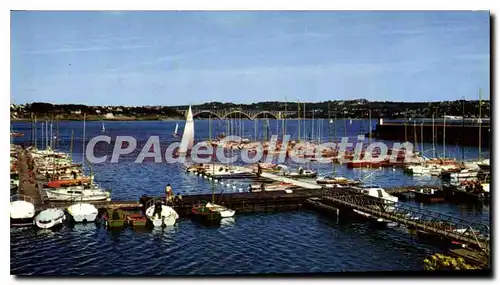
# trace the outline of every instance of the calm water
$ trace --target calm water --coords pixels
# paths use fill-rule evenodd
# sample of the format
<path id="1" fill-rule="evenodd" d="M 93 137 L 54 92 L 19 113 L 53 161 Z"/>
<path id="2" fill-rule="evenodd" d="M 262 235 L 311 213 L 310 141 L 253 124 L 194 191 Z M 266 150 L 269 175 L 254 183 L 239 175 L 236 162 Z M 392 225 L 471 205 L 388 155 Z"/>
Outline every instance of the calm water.
<path id="1" fill-rule="evenodd" d="M 54 232 L 34 229 L 11 229 L 11 273 L 16 274 L 72 275 L 77 274 L 156 274 L 167 275 L 212 274 L 291 273 L 398 270 L 421 270 L 423 257 L 440 249 L 415 240 L 401 229 L 376 230 L 365 224 L 338 224 L 312 212 L 302 211 L 285 213 L 239 215 L 217 228 L 207 228 L 185 219 L 181 220 L 174 230 L 137 232 L 127 229 L 122 232 L 109 232 L 94 225 L 77 225 L 73 228 L 65 227 Z M 141 164 L 134 163 L 135 158 L 149 136 L 157 134 L 165 145 L 173 141 L 172 134 L 176 121 L 147 121 L 143 122 L 105 122 L 106 134 L 113 138 L 119 135 L 133 135 L 138 141 L 138 151 L 122 158 L 118 164 L 105 163 L 92 165 L 97 182 L 112 191 L 112 198 L 118 200 L 137 200 L 141 194 L 160 195 L 167 183 L 173 184 L 174 192 L 186 194 L 211 192 L 211 185 L 204 179 L 181 171 L 181 165 L 148 161 Z M 353 120 L 351 125 L 348 121 L 339 120 L 330 126 L 327 120 L 314 122 L 314 135 L 311 131 L 313 122 L 306 121 L 306 134 L 317 139 L 319 133 L 323 142 L 331 137 L 347 135 L 353 137 L 369 131 L 369 121 Z M 372 182 L 384 186 L 423 184 L 439 184 L 440 179 L 432 177 L 414 177 L 406 175 L 400 170 L 382 169 L 373 175 Z M 72 129 L 74 133 L 73 157 L 76 162 L 82 162 L 83 122 L 59 122 L 61 138 L 57 145 L 58 149 L 69 151 Z M 489 209 L 446 204 L 418 206 L 470 219 L 489 222 Z M 267 134 L 262 131 L 263 121 L 259 121 L 255 133 L 255 121 L 232 121 L 232 134 L 242 134 L 247 137 L 260 139 Z M 463 149 L 447 144 L 447 155 L 469 158 L 477 157 L 478 149 L 472 147 Z M 25 138 L 14 138 L 14 143 L 30 143 L 30 127 L 28 123 L 12 123 L 12 130 L 25 133 Z M 368 170 L 350 169 L 337 165 L 334 171 L 347 177 L 360 178 L 367 174 Z M 195 125 L 196 140 L 204 139 L 209 136 L 208 120 L 196 120 Z M 86 141 L 101 133 L 101 122 L 86 122 Z M 234 181 L 230 187 L 217 185 L 216 192 L 235 192 L 249 183 Z M 212 134 L 220 134 L 228 129 L 225 121 L 212 121 Z M 332 166 L 312 162 L 311 167 L 323 173 L 332 172 Z M 281 133 L 281 122 L 269 120 L 270 134 Z M 297 121 L 287 121 L 287 133 L 297 136 Z M 97 154 L 109 154 L 112 147 L 103 146 L 97 150 Z M 41 138 L 41 124 L 39 123 L 37 138 Z M 424 153 L 433 146 L 424 144 Z M 183 129 L 184 122 L 179 122 L 179 131 Z M 304 135 L 304 127 L 301 121 L 301 131 Z M 436 145 L 439 150 L 443 145 Z"/>

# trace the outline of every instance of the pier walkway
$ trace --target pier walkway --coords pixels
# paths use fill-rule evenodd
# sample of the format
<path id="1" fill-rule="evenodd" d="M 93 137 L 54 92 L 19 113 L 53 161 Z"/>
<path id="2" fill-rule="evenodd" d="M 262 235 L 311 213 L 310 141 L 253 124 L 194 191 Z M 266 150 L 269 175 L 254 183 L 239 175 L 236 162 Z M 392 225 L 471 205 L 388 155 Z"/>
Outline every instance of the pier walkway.
<path id="1" fill-rule="evenodd" d="M 262 172 L 260 176 L 267 179 L 275 181 L 280 182 L 290 183 L 298 187 L 306 189 L 321 189 L 322 187 L 323 186 L 317 184 L 290 178 L 278 175 L 268 172 Z M 245 167 L 238 167 L 250 173 L 254 173 L 253 169 Z"/>
<path id="2" fill-rule="evenodd" d="M 39 190 L 37 186 L 35 174 L 35 169 L 29 169 L 28 162 L 28 158 L 26 154 L 22 149 L 19 148 L 17 149 L 18 155 L 19 184 L 18 193 L 19 194 L 30 197 L 36 209 L 41 207 L 43 203 L 40 194 Z"/>
<path id="3" fill-rule="evenodd" d="M 353 209 L 381 218 L 409 226 L 427 233 L 472 245 L 489 254 L 490 230 L 487 224 L 465 220 L 448 215 L 409 205 L 409 204 L 397 202 L 395 203 L 385 200 L 350 191 L 327 191 L 323 196 L 323 201 L 336 206 Z"/>

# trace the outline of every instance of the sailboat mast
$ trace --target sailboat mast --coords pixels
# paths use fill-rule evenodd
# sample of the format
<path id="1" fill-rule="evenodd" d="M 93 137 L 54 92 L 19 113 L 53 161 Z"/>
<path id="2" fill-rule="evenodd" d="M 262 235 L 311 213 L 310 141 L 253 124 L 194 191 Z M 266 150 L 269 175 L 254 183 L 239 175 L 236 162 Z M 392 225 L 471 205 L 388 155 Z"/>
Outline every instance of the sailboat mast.
<path id="1" fill-rule="evenodd" d="M 407 119 L 405 119 L 404 128 L 405 126 L 405 142 L 407 142 L 408 141 L 407 136 Z"/>
<path id="2" fill-rule="evenodd" d="M 85 164 L 85 141 L 86 141 L 85 137 L 86 121 L 86 115 L 84 112 L 83 128 L 82 149 L 82 168 Z"/>
<path id="3" fill-rule="evenodd" d="M 371 145 L 372 139 L 372 125 L 371 121 L 372 123 L 371 114 L 371 109 L 369 109 L 369 140 Z"/>
<path id="4" fill-rule="evenodd" d="M 445 134 L 446 128 L 446 116 L 444 113 L 443 126 L 443 158 L 447 157 L 446 156 L 446 143 L 445 136 L 446 132 Z"/>
<path id="5" fill-rule="evenodd" d="M 212 136 L 211 123 L 211 114 L 209 114 L 209 121 L 208 119 L 209 127 L 209 141 L 211 144 L 212 140 Z"/>
<path id="6" fill-rule="evenodd" d="M 422 155 L 424 151 L 423 140 L 423 121 L 421 124 L 421 132 L 420 130 L 421 134 L 421 149 Z"/>
<path id="7" fill-rule="evenodd" d="M 45 140 L 44 135 L 44 123 L 42 120 L 41 127 L 41 149 L 43 149 L 43 145 Z"/>
<path id="8" fill-rule="evenodd" d="M 432 143 L 433 153 L 433 157 L 436 157 L 435 144 L 435 123 L 434 114 L 432 114 Z"/>
<path id="9" fill-rule="evenodd" d="M 72 157 L 73 159 L 72 154 L 73 146 L 74 130 L 72 129 L 71 135 L 70 146 L 69 155 L 71 159 L 72 160 L 73 160 Z"/>
<path id="10" fill-rule="evenodd" d="M 285 110 L 284 110 L 285 112 L 283 118 L 283 135 L 287 134 L 286 133 L 286 122 L 285 118 L 287 110 L 287 99 L 285 96 Z"/>
<path id="11" fill-rule="evenodd" d="M 483 90 L 479 89 L 479 135 L 478 140 L 479 138 L 478 148 L 478 152 L 479 160 L 483 159 L 482 158 L 481 149 L 481 134 L 482 136 L 481 129 L 482 125 L 481 110 L 481 105 L 482 101 L 481 100 L 482 91 Z"/>
<path id="12" fill-rule="evenodd" d="M 416 127 L 416 122 L 414 119 L 414 126 L 413 124 L 414 134 L 414 140 L 415 146 L 417 149 L 418 150 L 417 136 Z"/>
<path id="13" fill-rule="evenodd" d="M 306 104 L 304 101 L 303 116 L 303 137 L 305 141 L 306 139 L 307 141 L 308 137 L 306 129 Z"/>
<path id="14" fill-rule="evenodd" d="M 336 121 L 337 119 L 337 114 L 335 111 L 334 116 L 334 141 L 336 141 L 337 135 Z"/>
<path id="15" fill-rule="evenodd" d="M 310 140 L 313 141 L 314 139 L 315 130 L 314 129 L 314 108 L 313 106 L 312 113 L 311 128 L 311 135 Z"/>
<path id="16" fill-rule="evenodd" d="M 297 105 L 298 107 L 298 142 L 300 142 L 301 135 L 300 134 L 300 129 L 301 125 L 300 118 L 300 100 L 299 100 Z"/>

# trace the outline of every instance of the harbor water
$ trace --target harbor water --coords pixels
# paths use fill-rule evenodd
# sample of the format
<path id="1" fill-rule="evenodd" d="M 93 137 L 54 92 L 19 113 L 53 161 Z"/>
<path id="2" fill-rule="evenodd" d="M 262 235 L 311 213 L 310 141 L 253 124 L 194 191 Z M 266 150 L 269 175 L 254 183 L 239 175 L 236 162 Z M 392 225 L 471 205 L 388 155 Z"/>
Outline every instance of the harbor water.
<path id="1" fill-rule="evenodd" d="M 80 225 L 47 231 L 34 228 L 11 228 L 11 273 L 18 275 L 103 275 L 130 274 L 165 275 L 287 273 L 309 273 L 355 271 L 395 271 L 422 270 L 422 260 L 429 254 L 441 251 L 436 246 L 419 240 L 401 228 L 376 229 L 366 223 L 340 223 L 316 213 L 303 210 L 283 213 L 235 215 L 234 219 L 224 221 L 220 227 L 210 228 L 197 224 L 188 219 L 181 219 L 173 229 L 141 231 L 130 230 L 110 231 L 92 224 Z M 113 200 L 137 200 L 142 195 L 162 195 L 166 184 L 171 183 L 175 194 L 212 193 L 212 184 L 207 179 L 185 172 L 181 164 L 156 163 L 150 159 L 138 164 L 134 162 L 143 145 L 150 136 L 159 136 L 163 154 L 167 144 L 180 139 L 171 137 L 177 122 L 183 130 L 184 121 L 116 121 L 104 122 L 106 131 L 102 132 L 102 122 L 85 122 L 85 142 L 98 135 L 108 135 L 113 139 L 110 146 L 96 150 L 96 156 L 108 154 L 107 162 L 91 165 L 95 181 L 110 191 Z M 222 120 L 212 120 L 210 129 L 208 120 L 195 120 L 195 140 L 207 139 L 211 130 L 213 137 L 229 130 L 229 134 L 241 135 L 252 140 L 261 140 L 273 134 L 283 134 L 283 122 L 274 120 L 265 121 L 233 120 L 229 124 Z M 300 122 L 303 136 L 323 142 L 346 135 L 353 138 L 370 131 L 368 120 L 337 120 L 331 125 L 328 120 L 305 120 Z M 376 171 L 370 178 L 371 183 L 387 187 L 418 185 L 440 185 L 441 179 L 429 176 L 409 176 L 400 169 L 387 168 Z M 58 123 L 59 137 L 55 149 L 70 152 L 71 134 L 74 134 L 72 153 L 74 161 L 80 164 L 83 160 L 83 122 L 63 121 Z M 489 207 L 446 204 L 423 205 L 410 202 L 417 206 L 467 219 L 489 223 Z M 137 141 L 137 151 L 121 157 L 118 163 L 109 163 L 116 136 L 133 136 Z M 342 165 L 323 164 L 311 162 L 308 166 L 324 174 L 335 172 L 348 178 L 361 178 L 374 170 L 349 169 Z M 469 159 L 479 157 L 478 148 L 446 145 L 446 156 Z M 24 137 L 14 138 L 12 143 L 30 145 L 31 126 L 29 122 L 12 122 L 12 130 L 24 133 Z M 230 181 L 231 187 L 219 184 L 214 188 L 217 193 L 246 191 L 247 181 Z M 285 133 L 298 137 L 298 121 L 287 120 Z M 423 153 L 432 157 L 432 144 L 423 144 Z M 38 121 L 38 147 L 41 148 L 41 123 Z M 438 153 L 444 152 L 438 138 L 434 147 Z M 487 150 L 482 150 L 482 157 L 488 156 Z M 52 133 L 56 133 L 55 122 Z"/>

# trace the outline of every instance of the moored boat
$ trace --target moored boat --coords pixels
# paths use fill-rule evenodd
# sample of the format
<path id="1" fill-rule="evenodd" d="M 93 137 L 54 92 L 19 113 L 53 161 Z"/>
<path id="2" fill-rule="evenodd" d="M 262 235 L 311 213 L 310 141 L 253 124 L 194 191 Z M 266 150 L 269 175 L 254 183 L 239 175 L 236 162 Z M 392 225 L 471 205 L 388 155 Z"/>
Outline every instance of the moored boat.
<path id="1" fill-rule="evenodd" d="M 74 222 L 80 223 L 81 222 L 94 222 L 97 216 L 98 212 L 98 210 L 94 205 L 86 203 L 78 203 L 71 205 L 67 208 L 67 212 L 70 214 Z"/>
<path id="2" fill-rule="evenodd" d="M 419 188 L 421 189 L 412 190 L 410 191 L 414 194 L 415 200 L 416 201 L 422 203 L 433 203 L 444 202 L 445 198 L 444 191 L 438 189 L 428 188 Z"/>
<path id="3" fill-rule="evenodd" d="M 171 207 L 162 204 L 161 200 L 152 199 L 147 203 L 152 206 L 147 207 L 145 213 L 147 218 L 150 220 L 154 227 L 169 226 L 173 226 L 176 222 L 179 216 L 175 210 Z"/>
<path id="4" fill-rule="evenodd" d="M 193 206 L 191 210 L 191 214 L 192 214 L 194 218 L 200 222 L 205 223 L 212 225 L 214 225 L 219 224 L 222 218 L 221 213 L 222 212 L 217 211 L 206 206 L 207 203 L 200 203 L 198 204 Z"/>
<path id="5" fill-rule="evenodd" d="M 126 221 L 126 217 L 123 212 L 122 212 L 118 209 L 107 209 L 107 214 L 105 219 L 106 225 L 109 228 L 123 228 L 125 225 Z"/>
<path id="6" fill-rule="evenodd" d="M 322 185 L 336 185 L 347 186 L 358 185 L 362 182 L 361 181 L 348 179 L 344 177 L 339 177 L 326 176 L 322 177 L 318 177 L 316 180 L 316 183 Z"/>
<path id="7" fill-rule="evenodd" d="M 16 226 L 24 226 L 33 224 L 33 218 L 35 214 L 35 209 L 32 198 L 24 195 L 17 194 L 12 196 L 11 195 L 10 210 L 11 225 Z"/>
<path id="8" fill-rule="evenodd" d="M 86 188 L 82 186 L 70 186 L 72 187 L 60 188 L 47 188 L 46 191 L 47 197 L 49 201 L 93 201 L 110 200 L 110 192 L 104 190 L 97 186 L 93 186 L 89 188 Z"/>
<path id="9" fill-rule="evenodd" d="M 44 229 L 48 229 L 58 225 L 61 225 L 64 221 L 66 216 L 65 215 L 64 211 L 62 209 L 54 208 L 50 208 L 40 212 L 35 218 L 35 224 L 40 228 Z"/>
<path id="10" fill-rule="evenodd" d="M 46 187 L 51 188 L 57 188 L 71 186 L 75 186 L 84 184 L 92 182 L 91 181 L 91 177 L 80 177 L 82 178 L 70 179 L 62 179 L 49 181 L 46 185 Z"/>
<path id="11" fill-rule="evenodd" d="M 142 227 L 146 226 L 147 220 L 147 219 L 143 214 L 137 213 L 131 213 L 133 214 L 129 214 L 126 216 L 127 222 L 130 226 L 135 227 Z"/>
<path id="12" fill-rule="evenodd" d="M 227 208 L 223 206 L 215 204 L 208 202 L 206 205 L 206 207 L 213 211 L 218 211 L 223 219 L 224 218 L 225 218 L 234 216 L 235 212 L 236 211 Z"/>

